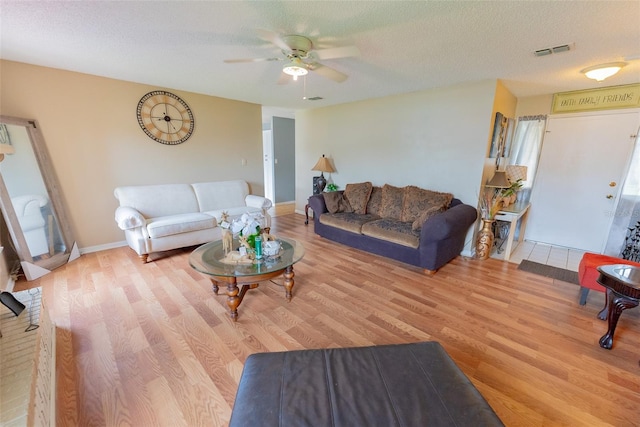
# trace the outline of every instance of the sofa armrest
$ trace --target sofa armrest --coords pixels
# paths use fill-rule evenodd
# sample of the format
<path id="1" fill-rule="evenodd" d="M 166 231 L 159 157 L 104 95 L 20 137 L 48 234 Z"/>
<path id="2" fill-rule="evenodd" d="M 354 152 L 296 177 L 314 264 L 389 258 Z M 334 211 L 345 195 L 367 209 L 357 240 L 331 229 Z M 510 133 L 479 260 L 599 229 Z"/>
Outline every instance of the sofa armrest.
<path id="1" fill-rule="evenodd" d="M 308 202 L 309 206 L 313 211 L 314 215 L 314 218 L 318 218 L 323 213 L 328 212 L 325 202 L 324 197 L 321 193 L 317 195 L 313 195 L 308 198 Z"/>
<path id="2" fill-rule="evenodd" d="M 271 200 L 267 198 L 261 196 L 253 195 L 247 195 L 245 198 L 245 202 L 246 206 L 265 210 L 271 208 L 273 205 Z"/>
<path id="3" fill-rule="evenodd" d="M 146 220 L 139 211 L 131 207 L 121 206 L 116 209 L 115 214 L 115 220 L 121 230 L 125 230 L 132 229 L 138 227 L 144 227 L 146 224 Z"/>
<path id="4" fill-rule="evenodd" d="M 466 234 L 469 227 L 477 220 L 478 212 L 474 207 L 461 203 L 450 208 L 445 211 L 426 220 L 422 226 L 420 242 L 437 241 L 444 240 L 459 233 Z"/>

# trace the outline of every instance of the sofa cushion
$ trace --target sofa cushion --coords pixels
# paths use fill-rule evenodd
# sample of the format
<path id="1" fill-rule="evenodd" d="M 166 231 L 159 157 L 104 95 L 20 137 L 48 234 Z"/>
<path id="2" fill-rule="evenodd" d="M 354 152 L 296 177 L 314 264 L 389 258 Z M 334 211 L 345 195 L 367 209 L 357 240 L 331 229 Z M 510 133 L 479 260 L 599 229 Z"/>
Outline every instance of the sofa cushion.
<path id="1" fill-rule="evenodd" d="M 229 207 L 240 206 L 246 206 L 245 198 L 249 193 L 249 187 L 247 182 L 242 180 L 234 180 L 230 181 L 208 182 L 195 183 L 191 185 L 196 196 L 199 208 L 193 211 L 203 212 L 217 210 L 223 210 Z"/>
<path id="2" fill-rule="evenodd" d="M 378 220 L 380 217 L 368 214 L 358 214 L 351 212 L 346 212 L 344 213 L 325 213 L 320 216 L 319 221 L 323 224 L 354 233 L 361 234 L 362 225 L 371 221 Z"/>
<path id="3" fill-rule="evenodd" d="M 397 187 L 387 184 L 385 184 L 382 189 L 380 213 L 378 214 L 383 218 L 401 220 L 404 194 L 404 188 Z"/>
<path id="4" fill-rule="evenodd" d="M 432 206 L 421 213 L 418 217 L 412 224 L 412 231 L 421 231 L 422 226 L 425 221 L 430 218 L 440 213 L 445 212 L 446 208 L 439 206 Z"/>
<path id="5" fill-rule="evenodd" d="M 378 220 L 368 222 L 362 225 L 362 234 L 379 239 L 388 241 L 412 248 L 418 248 L 419 244 L 420 233 L 412 230 L 412 222 L 404 222 L 387 218 L 383 218 Z"/>
<path id="6" fill-rule="evenodd" d="M 372 182 L 362 182 L 364 183 L 347 184 L 344 191 L 344 195 L 348 201 L 354 212 L 358 214 L 366 214 L 366 209 L 372 189 Z"/>
<path id="7" fill-rule="evenodd" d="M 414 186 L 405 187 L 402 209 L 402 214 L 400 219 L 405 222 L 412 222 L 419 218 L 423 212 L 435 207 L 442 209 L 447 209 L 453 197 L 452 193 L 442 193 L 424 189 Z"/>
<path id="8" fill-rule="evenodd" d="M 157 218 L 174 215 L 191 213 L 199 211 L 198 201 L 193 189 L 190 184 L 164 184 L 160 185 L 132 186 L 119 187 L 114 190 L 114 194 L 119 201 L 119 206 L 127 206 L 136 209 L 146 218 Z"/>
<path id="9" fill-rule="evenodd" d="M 213 228 L 217 225 L 216 219 L 209 215 L 202 213 L 190 213 L 147 219 L 147 228 L 149 237 L 154 238 L 158 238 L 183 233 Z"/>
<path id="10" fill-rule="evenodd" d="M 380 216 L 380 213 L 382 201 L 382 187 L 374 186 L 373 188 L 367 204 L 366 213 Z"/>
<path id="11" fill-rule="evenodd" d="M 335 191 L 331 192 L 326 192 L 322 193 L 327 209 L 330 213 L 353 212 L 353 210 L 349 202 L 344 195 L 343 192 Z"/>

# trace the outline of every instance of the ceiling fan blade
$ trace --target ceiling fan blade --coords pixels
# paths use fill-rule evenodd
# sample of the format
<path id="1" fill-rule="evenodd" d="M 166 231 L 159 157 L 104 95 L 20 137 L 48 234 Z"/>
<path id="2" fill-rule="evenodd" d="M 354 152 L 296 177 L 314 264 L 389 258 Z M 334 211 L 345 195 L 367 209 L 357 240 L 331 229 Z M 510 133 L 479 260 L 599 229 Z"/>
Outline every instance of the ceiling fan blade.
<path id="1" fill-rule="evenodd" d="M 340 83 L 344 82 L 348 77 L 347 75 L 327 66 L 320 64 L 316 63 L 310 65 L 309 69 L 317 73 L 322 76 L 330 79 Z"/>
<path id="2" fill-rule="evenodd" d="M 281 58 L 248 58 L 244 59 L 228 59 L 223 61 L 226 63 L 239 63 L 256 62 L 277 61 L 279 61 L 283 59 Z"/>
<path id="3" fill-rule="evenodd" d="M 345 46 L 341 47 L 322 49 L 313 51 L 320 60 L 340 58 L 356 56 L 360 55 L 359 49 L 355 46 Z"/>
<path id="4" fill-rule="evenodd" d="M 281 49 L 287 51 L 291 48 L 286 44 L 279 34 L 274 32 L 262 29 L 258 29 L 257 31 L 261 39 L 268 41 L 275 45 Z"/>

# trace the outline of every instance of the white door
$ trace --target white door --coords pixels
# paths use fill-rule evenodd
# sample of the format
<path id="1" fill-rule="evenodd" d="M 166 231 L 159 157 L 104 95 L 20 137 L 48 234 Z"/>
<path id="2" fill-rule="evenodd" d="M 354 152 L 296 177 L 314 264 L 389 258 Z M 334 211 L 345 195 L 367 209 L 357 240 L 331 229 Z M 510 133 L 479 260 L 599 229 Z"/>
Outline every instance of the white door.
<path id="1" fill-rule="evenodd" d="M 273 152 L 274 148 L 273 145 L 272 130 L 265 130 L 263 133 L 263 152 L 264 174 L 264 185 L 265 197 L 273 201 L 275 200 L 274 183 L 274 171 Z"/>
<path id="2" fill-rule="evenodd" d="M 554 117 L 549 118 L 545 135 L 538 169 L 532 191 L 530 213 L 525 236 L 528 240 L 600 253 L 604 248 L 614 214 L 621 185 L 632 152 L 634 141 L 633 135 L 637 133 L 640 122 L 640 111 L 634 111 L 624 113 Z"/>

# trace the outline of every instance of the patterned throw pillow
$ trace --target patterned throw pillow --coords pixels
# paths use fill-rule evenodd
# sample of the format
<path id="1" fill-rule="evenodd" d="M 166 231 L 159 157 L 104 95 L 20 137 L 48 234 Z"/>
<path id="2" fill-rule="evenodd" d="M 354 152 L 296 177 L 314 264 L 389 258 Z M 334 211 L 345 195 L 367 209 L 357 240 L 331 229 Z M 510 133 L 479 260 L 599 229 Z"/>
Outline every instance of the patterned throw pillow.
<path id="1" fill-rule="evenodd" d="M 452 193 L 442 193 L 424 189 L 414 186 L 406 186 L 402 206 L 401 222 L 412 222 L 419 218 L 424 211 L 430 211 L 433 207 L 444 210 L 448 207 L 453 197 Z"/>
<path id="2" fill-rule="evenodd" d="M 344 196 L 342 191 L 335 191 L 333 192 L 323 192 L 324 201 L 327 208 L 330 213 L 353 212 L 353 210 L 348 201 Z"/>
<path id="3" fill-rule="evenodd" d="M 343 193 L 356 214 L 365 214 L 368 201 L 373 187 L 371 182 L 362 182 L 364 183 L 347 184 Z"/>
<path id="4" fill-rule="evenodd" d="M 404 192 L 404 188 L 397 187 L 385 184 L 382 189 L 380 216 L 383 218 L 387 218 L 401 220 Z"/>
<path id="5" fill-rule="evenodd" d="M 382 187 L 374 186 L 371 193 L 369 200 L 367 204 L 366 212 L 373 215 L 380 216 L 380 213 L 382 201 Z"/>
<path id="6" fill-rule="evenodd" d="M 424 222 L 428 219 L 446 210 L 446 208 L 438 206 L 435 206 L 423 211 L 420 215 L 412 224 L 412 231 L 420 231 Z"/>

